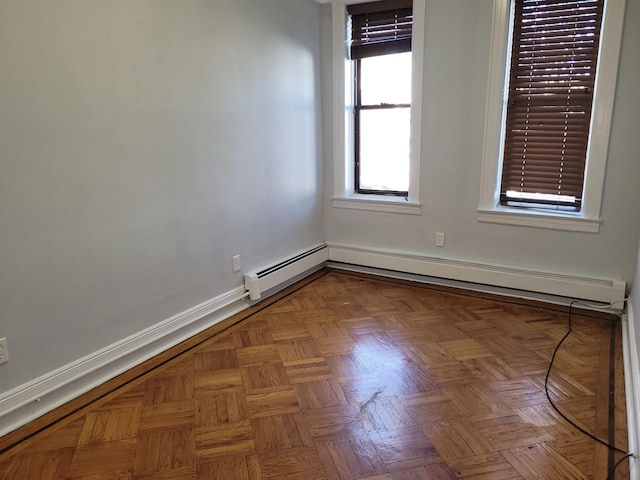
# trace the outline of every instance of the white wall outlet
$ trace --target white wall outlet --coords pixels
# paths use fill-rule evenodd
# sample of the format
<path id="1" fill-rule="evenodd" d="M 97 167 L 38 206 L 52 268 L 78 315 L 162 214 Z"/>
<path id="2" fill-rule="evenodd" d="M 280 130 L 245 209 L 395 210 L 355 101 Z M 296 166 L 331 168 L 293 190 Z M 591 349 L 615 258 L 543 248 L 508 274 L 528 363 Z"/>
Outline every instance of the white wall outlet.
<path id="1" fill-rule="evenodd" d="M 0 364 L 3 364 L 8 362 L 9 361 L 9 357 L 6 338 L 1 338 L 0 341 Z"/>
<path id="2" fill-rule="evenodd" d="M 435 243 L 436 247 L 444 247 L 445 238 L 445 234 L 441 232 L 439 232 L 435 234 Z"/>
<path id="3" fill-rule="evenodd" d="M 233 268 L 233 272 L 239 272 L 241 269 L 241 259 L 240 255 L 236 255 L 232 257 Z"/>

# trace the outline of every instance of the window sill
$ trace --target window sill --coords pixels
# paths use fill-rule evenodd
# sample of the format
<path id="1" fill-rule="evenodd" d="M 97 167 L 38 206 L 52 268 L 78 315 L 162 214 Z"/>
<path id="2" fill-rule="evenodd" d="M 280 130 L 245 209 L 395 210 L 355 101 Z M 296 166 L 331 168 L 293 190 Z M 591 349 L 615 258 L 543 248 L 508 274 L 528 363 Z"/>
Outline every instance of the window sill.
<path id="1" fill-rule="evenodd" d="M 333 197 L 332 201 L 333 207 L 351 209 L 395 213 L 421 215 L 421 204 L 407 201 L 402 197 L 387 197 L 372 195 L 358 195 L 360 196 L 340 197 Z"/>
<path id="2" fill-rule="evenodd" d="M 492 210 L 478 209 L 477 214 L 478 221 L 482 222 L 524 226 L 566 231 L 593 233 L 599 233 L 600 220 L 596 218 L 587 218 L 580 216 L 568 214 L 550 214 L 537 211 L 523 211 L 505 208 Z"/>

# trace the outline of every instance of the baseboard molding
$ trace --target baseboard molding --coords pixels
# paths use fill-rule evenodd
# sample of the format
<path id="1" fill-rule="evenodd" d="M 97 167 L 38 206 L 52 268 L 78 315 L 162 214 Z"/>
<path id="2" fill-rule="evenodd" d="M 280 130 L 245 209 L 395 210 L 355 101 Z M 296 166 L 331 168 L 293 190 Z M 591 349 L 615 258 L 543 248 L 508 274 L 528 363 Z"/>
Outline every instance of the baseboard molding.
<path id="1" fill-rule="evenodd" d="M 176 345 L 248 307 L 244 287 L 238 287 L 150 327 L 122 340 L 0 395 L 0 436 L 7 434 L 85 393 L 92 389 Z"/>
<path id="2" fill-rule="evenodd" d="M 640 414 L 640 352 L 638 348 L 637 338 L 638 326 L 636 322 L 640 322 L 640 317 L 635 318 L 632 302 L 627 302 L 627 313 L 623 316 L 622 327 L 622 337 L 625 385 L 627 418 L 628 440 L 629 444 L 628 451 L 634 454 L 630 461 L 630 478 L 635 479 L 640 478 L 640 466 L 637 459 L 640 452 L 640 432 L 639 428 Z"/>
<path id="3" fill-rule="evenodd" d="M 329 243 L 329 261 L 374 268 L 423 276 L 471 283 L 479 286 L 484 285 L 507 288 L 513 290 L 548 295 L 607 303 L 619 303 L 622 309 L 622 302 L 625 297 L 626 282 L 624 280 L 591 278 L 474 262 L 433 257 L 412 253 L 360 247 Z"/>

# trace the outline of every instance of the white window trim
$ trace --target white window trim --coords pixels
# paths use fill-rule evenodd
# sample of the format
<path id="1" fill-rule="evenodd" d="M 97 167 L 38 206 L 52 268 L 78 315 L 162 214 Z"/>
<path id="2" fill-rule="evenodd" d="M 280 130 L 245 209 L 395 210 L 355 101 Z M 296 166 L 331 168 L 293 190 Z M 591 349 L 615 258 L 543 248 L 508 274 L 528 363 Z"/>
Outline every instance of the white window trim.
<path id="1" fill-rule="evenodd" d="M 352 81 L 352 62 L 348 58 L 348 50 L 346 30 L 347 21 L 346 6 L 351 4 L 364 3 L 372 0 L 332 0 L 333 53 L 334 131 L 334 195 L 332 201 L 334 207 L 408 214 L 421 214 L 420 176 L 422 123 L 422 96 L 423 74 L 425 9 L 425 0 L 413 0 L 412 61 L 412 92 L 411 105 L 409 188 L 408 198 L 377 195 L 363 195 L 354 192 L 353 128 Z"/>
<path id="2" fill-rule="evenodd" d="M 575 213 L 556 212 L 545 210 L 508 208 L 499 205 L 499 194 L 504 118 L 506 111 L 506 86 L 509 64 L 509 45 L 511 38 L 510 21 L 512 16 L 513 0 L 493 0 L 493 21 L 485 123 L 485 130 L 479 206 L 477 211 L 478 221 L 562 230 L 597 233 L 600 225 L 600 215 L 610 131 L 626 0 L 605 0 L 600 49 L 597 70 L 586 169 L 582 211 Z"/>

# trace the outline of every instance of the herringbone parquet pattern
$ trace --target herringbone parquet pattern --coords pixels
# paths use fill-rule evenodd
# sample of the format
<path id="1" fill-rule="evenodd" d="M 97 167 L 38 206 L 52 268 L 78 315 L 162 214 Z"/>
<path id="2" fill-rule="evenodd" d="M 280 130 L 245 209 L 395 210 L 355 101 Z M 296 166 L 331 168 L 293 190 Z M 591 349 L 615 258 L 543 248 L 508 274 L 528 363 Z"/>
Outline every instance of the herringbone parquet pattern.
<path id="1" fill-rule="evenodd" d="M 330 272 L 288 297 L 177 358 L 40 435 L 0 463 L 0 479 L 166 479 L 296 480 L 347 479 L 387 480 L 452 479 L 604 479 L 611 464 L 608 451 L 572 428 L 549 407 L 543 390 L 544 378 L 554 347 L 566 331 L 567 313 L 350 275 Z M 574 317 L 575 330 L 558 355 L 551 379 L 551 390 L 559 405 L 581 425 L 606 440 L 611 434 L 621 448 L 627 447 L 619 337 L 611 321 Z M 611 353 L 614 358 L 615 405 L 609 401 Z M 628 478 L 628 466 L 622 465 L 615 478 Z"/>

